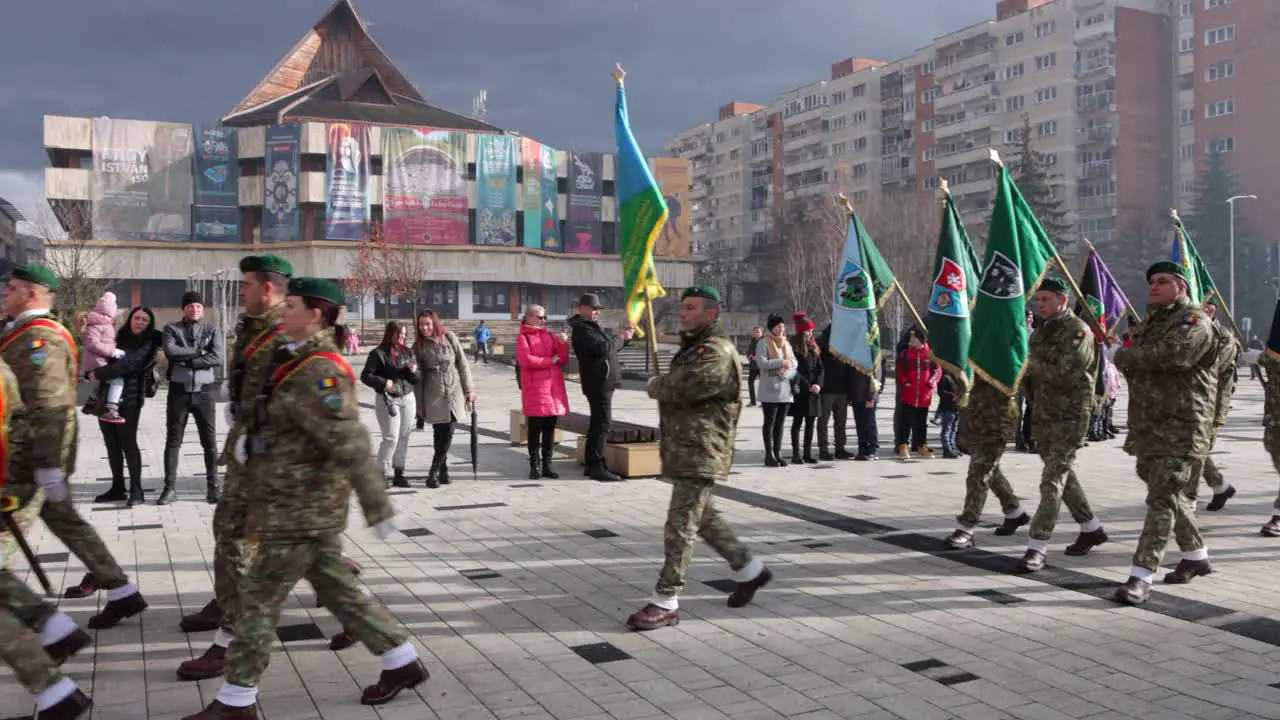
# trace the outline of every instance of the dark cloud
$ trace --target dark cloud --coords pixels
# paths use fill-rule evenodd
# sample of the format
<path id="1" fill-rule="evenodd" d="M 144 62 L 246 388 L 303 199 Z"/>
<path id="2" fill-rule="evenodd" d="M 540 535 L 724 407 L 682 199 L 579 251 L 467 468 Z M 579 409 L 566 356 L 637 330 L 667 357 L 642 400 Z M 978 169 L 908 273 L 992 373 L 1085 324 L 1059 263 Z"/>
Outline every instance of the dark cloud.
<path id="1" fill-rule="evenodd" d="M 987 18 L 995 8 L 992 0 L 539 0 L 365 0 L 356 4 L 380 45 L 434 104 L 469 114 L 473 96 L 482 88 L 488 91 L 490 121 L 562 148 L 607 149 L 613 147 L 611 69 L 616 60 L 626 68 L 634 129 L 647 152 L 661 152 L 664 142 L 682 129 L 714 118 L 716 107 L 730 100 L 767 102 L 788 90 L 826 77 L 831 62 L 853 55 L 891 60 L 909 54 L 936 36 Z M 199 6 L 168 0 L 45 0 L 9 3 L 4 12 L 5 36 L 0 52 L 0 171 L 32 172 L 47 164 L 41 147 L 42 116 L 47 113 L 202 122 L 215 120 L 234 106 L 329 6 L 329 0 L 232 0 Z"/>

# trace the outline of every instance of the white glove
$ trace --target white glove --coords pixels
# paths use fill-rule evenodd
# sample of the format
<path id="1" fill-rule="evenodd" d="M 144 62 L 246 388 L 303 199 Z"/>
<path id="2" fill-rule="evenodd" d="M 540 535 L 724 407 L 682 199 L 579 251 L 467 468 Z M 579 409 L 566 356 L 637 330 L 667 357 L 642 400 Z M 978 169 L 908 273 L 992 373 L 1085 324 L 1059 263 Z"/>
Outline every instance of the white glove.
<path id="1" fill-rule="evenodd" d="M 113 350 L 111 354 L 114 359 L 118 359 L 124 357 L 126 353 L 118 348 Z"/>
<path id="2" fill-rule="evenodd" d="M 227 403 L 225 411 L 225 415 L 228 426 L 234 425 L 235 421 L 235 417 L 233 405 L 231 403 Z"/>
<path id="3" fill-rule="evenodd" d="M 376 537 L 381 540 L 386 540 L 399 531 L 392 517 L 380 522 L 373 526 L 373 530 Z"/>
<path id="4" fill-rule="evenodd" d="M 657 376 L 649 378 L 646 384 L 646 393 L 651 392 L 654 385 L 657 382 L 658 378 Z"/>
<path id="5" fill-rule="evenodd" d="M 36 481 L 39 487 L 45 490 L 47 499 L 54 502 L 60 502 L 68 499 L 68 489 L 63 472 L 57 468 L 43 468 L 35 470 Z"/>
<path id="6" fill-rule="evenodd" d="M 242 465 L 247 464 L 248 459 L 247 452 L 247 440 L 245 435 L 241 435 L 237 440 L 234 451 L 235 459 Z"/>
<path id="7" fill-rule="evenodd" d="M 229 398 L 229 381 L 224 380 L 220 386 L 220 395 L 224 398 Z"/>

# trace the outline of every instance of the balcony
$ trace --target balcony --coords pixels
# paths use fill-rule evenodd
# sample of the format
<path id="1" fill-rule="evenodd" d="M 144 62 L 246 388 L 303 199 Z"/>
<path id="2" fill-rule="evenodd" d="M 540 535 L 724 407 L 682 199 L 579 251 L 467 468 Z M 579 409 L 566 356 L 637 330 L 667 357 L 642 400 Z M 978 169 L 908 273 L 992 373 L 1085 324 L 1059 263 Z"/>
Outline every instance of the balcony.
<path id="1" fill-rule="evenodd" d="M 86 169 L 70 168 L 45 168 L 45 194 L 47 200 L 73 200 L 90 201 L 90 171 Z"/>
<path id="2" fill-rule="evenodd" d="M 1110 54 L 1102 57 L 1091 58 L 1078 62 L 1074 64 L 1074 70 L 1077 77 L 1082 77 L 1101 72 L 1108 72 L 1114 75 L 1116 64 L 1116 58 L 1114 54 Z"/>
<path id="3" fill-rule="evenodd" d="M 936 155 L 933 162 L 940 175 L 943 168 L 957 167 L 990 160 L 990 147 L 984 144 L 980 145 L 975 143 L 974 147 L 962 150 L 958 152 L 946 155 Z"/>
<path id="4" fill-rule="evenodd" d="M 990 65 L 996 56 L 993 50 L 980 50 L 963 58 L 950 65 L 940 66 L 935 70 L 935 76 L 939 78 L 940 82 L 951 82 L 951 77 Z"/>
<path id="5" fill-rule="evenodd" d="M 1116 94 L 1111 89 L 1103 92 L 1095 93 L 1088 95 L 1078 96 L 1076 106 L 1078 112 L 1105 111 L 1109 111 L 1114 112 L 1114 107 L 1116 100 Z"/>
<path id="6" fill-rule="evenodd" d="M 1111 127 L 1093 127 L 1086 130 L 1083 134 L 1087 143 L 1104 143 L 1110 146 L 1116 145 L 1115 130 Z"/>
<path id="7" fill-rule="evenodd" d="M 1099 195 L 1101 196 L 1081 197 L 1077 199 L 1077 210 L 1080 212 L 1109 212 L 1114 213 L 1116 206 L 1116 195 Z"/>
<path id="8" fill-rule="evenodd" d="M 1114 166 L 1113 161 L 1109 160 L 1079 165 L 1076 166 L 1075 177 L 1080 180 L 1110 178 L 1114 172 Z"/>
<path id="9" fill-rule="evenodd" d="M 92 151 L 92 119 L 83 117 L 74 117 L 55 115 L 45 115 L 43 119 L 44 144 L 45 148 L 52 148 L 69 150 Z"/>
<path id="10" fill-rule="evenodd" d="M 972 102 L 991 98 L 994 82 L 977 82 L 968 84 L 960 89 L 940 95 L 934 100 L 935 114 L 940 113 L 955 106 L 963 105 Z"/>
<path id="11" fill-rule="evenodd" d="M 1074 38 L 1077 43 L 1081 43 L 1110 34 L 1115 34 L 1115 22 L 1111 19 L 1075 29 Z M 1079 7 L 1076 8 L 1077 17 L 1081 16 L 1084 11 Z"/>

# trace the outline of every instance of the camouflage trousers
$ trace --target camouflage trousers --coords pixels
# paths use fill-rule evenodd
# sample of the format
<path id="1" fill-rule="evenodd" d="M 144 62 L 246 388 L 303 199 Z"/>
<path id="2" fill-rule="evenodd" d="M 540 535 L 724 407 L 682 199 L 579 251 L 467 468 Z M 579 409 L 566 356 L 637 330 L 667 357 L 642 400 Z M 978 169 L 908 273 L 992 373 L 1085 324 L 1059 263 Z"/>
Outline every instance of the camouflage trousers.
<path id="1" fill-rule="evenodd" d="M 0 569 L 0 656 L 13 671 L 24 688 L 31 694 L 36 694 L 51 686 L 61 678 L 60 672 L 43 647 L 39 630 L 56 610 L 8 570 Z"/>
<path id="2" fill-rule="evenodd" d="M 1014 493 L 1011 485 L 1000 469 L 999 464 L 1005 449 L 1004 445 L 998 446 L 973 446 L 969 447 L 970 459 L 966 480 L 966 493 L 961 514 L 956 519 L 959 526 L 966 528 L 974 528 L 979 524 L 988 496 L 988 492 L 994 492 L 1004 512 L 1009 513 L 1019 508 L 1021 501 Z"/>
<path id="3" fill-rule="evenodd" d="M 268 664 L 282 607 L 298 581 L 305 578 L 311 583 L 324 606 L 376 656 L 407 642 L 407 637 L 381 605 L 361 592 L 351 571 L 343 560 L 341 536 L 330 536 L 302 542 L 248 542 L 248 563 L 241 581 L 236 603 L 237 615 L 229 648 L 225 676 L 228 683 L 244 687 L 256 687 Z"/>
<path id="4" fill-rule="evenodd" d="M 224 611 L 222 628 L 229 632 L 233 631 L 236 616 L 237 598 L 246 562 L 244 536 L 247 501 L 244 484 L 246 479 L 245 468 L 237 463 L 229 463 L 225 474 L 222 494 L 215 508 L 212 525 L 215 543 L 215 551 L 213 564 L 215 597 L 219 607 Z"/>
<path id="5" fill-rule="evenodd" d="M 1084 492 L 1072 467 L 1077 449 L 1073 446 L 1049 441 L 1050 435 L 1046 434 L 1039 444 L 1038 449 L 1044 463 L 1040 485 L 1040 502 L 1030 524 L 1029 535 L 1032 540 L 1046 541 L 1050 539 L 1058 518 L 1062 504 L 1066 504 L 1075 523 L 1082 524 L 1095 518 Z"/>
<path id="6" fill-rule="evenodd" d="M 43 489 L 37 489 L 29 500 L 18 510 L 12 513 L 18 527 L 21 532 L 29 538 L 30 530 L 39 516 L 44 500 L 44 493 Z M 21 553 L 20 547 L 4 525 L 0 525 L 0 567 L 9 566 Z"/>
<path id="7" fill-rule="evenodd" d="M 1144 524 L 1132 562 L 1134 566 L 1155 572 L 1159 568 L 1169 536 L 1172 532 L 1180 551 L 1187 552 L 1203 548 L 1204 544 L 1195 519 L 1194 508 L 1190 497 L 1204 461 L 1200 458 L 1177 456 L 1139 456 L 1137 460 L 1137 473 L 1147 486 L 1146 511 Z"/>
<path id="8" fill-rule="evenodd" d="M 1221 472 L 1216 466 L 1211 457 L 1206 456 L 1200 473 L 1198 473 L 1190 489 L 1189 499 L 1194 503 L 1198 495 L 1200 477 L 1203 476 L 1206 483 L 1215 494 L 1223 487 L 1225 479 Z M 1212 450 L 1216 444 L 1216 431 L 1215 436 L 1211 441 L 1210 450 Z"/>
<path id="9" fill-rule="evenodd" d="M 745 566 L 750 558 L 747 550 L 713 506 L 714 481 L 708 479 L 678 478 L 672 481 L 672 493 L 664 530 L 664 563 L 655 587 L 655 594 L 666 597 L 677 596 L 685 588 L 687 571 L 691 563 L 696 538 L 700 536 L 736 571 Z"/>
<path id="10" fill-rule="evenodd" d="M 51 533 L 61 541 L 85 566 L 87 571 L 93 575 L 102 589 L 111 590 L 126 586 L 128 578 L 94 528 L 84 520 L 69 498 L 56 502 L 46 500 L 41 508 L 39 516 Z"/>

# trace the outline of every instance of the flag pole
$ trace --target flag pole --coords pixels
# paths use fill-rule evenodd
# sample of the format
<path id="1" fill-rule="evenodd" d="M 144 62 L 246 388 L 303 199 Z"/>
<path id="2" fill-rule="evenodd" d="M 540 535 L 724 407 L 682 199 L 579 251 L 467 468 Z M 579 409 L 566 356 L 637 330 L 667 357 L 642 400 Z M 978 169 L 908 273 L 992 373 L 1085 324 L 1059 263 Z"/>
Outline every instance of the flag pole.
<path id="1" fill-rule="evenodd" d="M 1247 339 L 1233 317 L 1232 312 L 1226 301 L 1222 296 L 1215 283 L 1213 291 L 1207 295 L 1201 303 L 1201 307 L 1213 297 L 1217 295 L 1219 307 L 1242 344 L 1247 344 Z M 1189 251 L 1191 239 L 1185 235 L 1185 228 L 1182 223 L 1176 208 L 1171 208 L 1169 214 L 1175 225 L 1175 232 L 1179 234 L 1179 240 L 1185 240 Z M 1193 264 L 1192 271 L 1197 271 Z"/>
<path id="2" fill-rule="evenodd" d="M 1134 320 L 1141 322 L 1142 318 L 1137 312 L 1128 299 L 1126 294 L 1125 298 L 1127 311 Z M 1086 238 L 1082 238 L 1083 241 L 1088 251 L 1093 254 L 1098 254 L 1092 243 Z M 1088 265 L 1088 261 L 1086 259 L 1086 269 Z"/>
<path id="3" fill-rule="evenodd" d="M 907 295 L 901 283 L 895 279 L 893 286 L 886 289 L 886 295 L 896 291 L 901 300 L 906 306 L 913 319 L 923 335 L 927 338 L 927 329 L 923 320 Z M 843 206 L 851 222 L 855 214 L 850 199 L 842 193 L 837 195 L 838 200 Z M 882 298 L 876 298 L 878 304 Z"/>
<path id="4" fill-rule="evenodd" d="M 647 287 L 645 293 L 645 308 L 646 322 L 648 331 L 647 344 L 651 361 L 652 375 L 656 377 L 662 374 L 659 365 L 656 324 L 652 299 Z"/>

